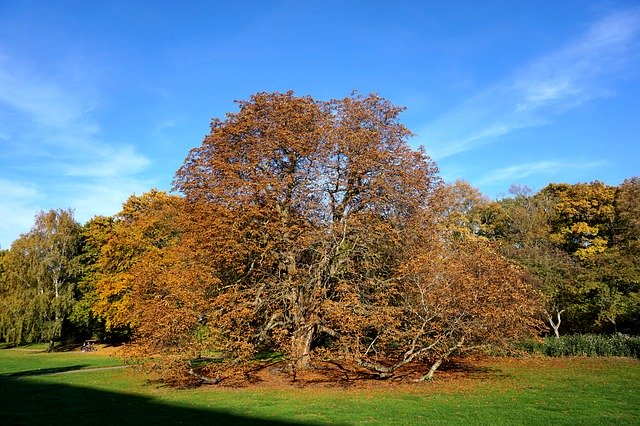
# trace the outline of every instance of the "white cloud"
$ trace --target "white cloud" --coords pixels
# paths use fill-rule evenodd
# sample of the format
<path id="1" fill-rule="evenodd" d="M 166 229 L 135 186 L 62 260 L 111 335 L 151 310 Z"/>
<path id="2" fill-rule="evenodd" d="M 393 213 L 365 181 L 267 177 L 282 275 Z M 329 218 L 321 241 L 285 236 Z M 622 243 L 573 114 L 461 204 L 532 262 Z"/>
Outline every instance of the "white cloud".
<path id="1" fill-rule="evenodd" d="M 0 179 L 0 221 L 0 248 L 5 249 L 9 248 L 11 242 L 21 234 L 27 232 L 31 225 L 38 208 L 35 207 L 34 203 L 41 195 L 33 185 L 29 185 L 5 179 Z"/>
<path id="2" fill-rule="evenodd" d="M 593 99 L 608 96 L 612 93 L 611 81 L 627 72 L 627 65 L 639 57 L 640 12 L 633 10 L 611 14 L 593 24 L 579 37 L 572 42 L 535 60 L 511 77 L 476 95 L 418 131 L 420 139 L 429 147 L 430 153 L 437 161 L 491 142 L 518 129 L 544 125 L 561 113 Z"/>
<path id="3" fill-rule="evenodd" d="M 499 182 L 513 182 L 533 175 L 546 174 L 554 174 L 568 170 L 579 170 L 595 168 L 605 165 L 605 161 L 581 163 L 573 163 L 554 160 L 545 160 L 536 162 L 520 164 L 494 170 L 488 173 L 478 181 L 479 186 Z"/>
<path id="4" fill-rule="evenodd" d="M 69 184 L 65 191 L 69 194 L 69 205 L 73 206 L 76 220 L 82 223 L 97 215 L 101 215 L 110 216 L 120 211 L 124 202 L 133 194 L 141 194 L 148 191 L 153 185 L 150 183 L 140 179 L 132 181 L 125 178 L 112 177 L 103 182 L 77 183 Z"/>
<path id="5" fill-rule="evenodd" d="M 77 84 L 52 81 L 48 79 L 30 71 L 28 67 L 17 64 L 9 59 L 8 55 L 0 55 L 0 101 L 30 117 L 36 124 L 59 128 L 67 125 L 80 117 L 95 106 Z"/>
<path id="6" fill-rule="evenodd" d="M 4 247 L 31 227 L 35 211 L 56 208 L 73 208 L 76 212 L 76 219 L 82 223 L 95 214 L 112 214 L 117 212 L 128 196 L 135 192 L 141 193 L 154 185 L 142 176 L 151 164 L 151 160 L 130 145 L 109 141 L 103 137 L 96 107 L 104 102 L 99 92 L 99 82 L 87 80 L 82 71 L 82 60 L 74 60 L 73 70 L 61 65 L 62 74 L 32 66 L 23 58 L 16 59 L 0 52 L 0 117 L 11 117 L 11 120 L 0 120 L 0 133 L 3 137 L 0 164 L 5 180 L 0 182 L 0 244 Z"/>
<path id="7" fill-rule="evenodd" d="M 77 177 L 92 178 L 118 177 L 134 175 L 146 169 L 152 163 L 148 158 L 136 152 L 134 148 L 130 146 L 119 146 L 115 147 L 103 145 L 93 146 L 94 152 L 88 162 L 69 164 L 64 166 L 64 173 L 69 176 Z"/>

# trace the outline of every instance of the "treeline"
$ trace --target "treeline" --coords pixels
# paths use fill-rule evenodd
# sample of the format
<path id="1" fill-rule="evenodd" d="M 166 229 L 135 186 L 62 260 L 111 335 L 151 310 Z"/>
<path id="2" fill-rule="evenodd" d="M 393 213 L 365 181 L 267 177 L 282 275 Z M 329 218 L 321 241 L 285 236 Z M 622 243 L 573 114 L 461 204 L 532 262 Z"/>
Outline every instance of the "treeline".
<path id="1" fill-rule="evenodd" d="M 572 332 L 637 332 L 640 315 L 640 243 L 640 180 L 634 177 L 615 187 L 598 182 L 579 184 L 551 184 L 537 193 L 518 187 L 502 200 L 489 201 L 466 182 L 442 183 L 435 164 L 423 150 L 411 150 L 406 141 L 411 132 L 397 120 L 402 110 L 376 95 L 321 101 L 288 93 L 259 93 L 239 104 L 239 112 L 212 121 L 211 132 L 187 157 L 173 183 L 180 196 L 154 190 L 129 199 L 114 217 L 96 217 L 81 227 L 68 209 L 39 213 L 31 231 L 21 236 L 0 258 L 0 338 L 7 342 L 49 341 L 52 349 L 58 340 L 94 337 L 111 341 L 131 341 L 130 352 L 153 358 L 169 382 L 180 383 L 246 380 L 254 367 L 268 359 L 285 360 L 293 373 L 325 361 L 388 378 L 410 363 L 424 363 L 426 379 L 453 353 L 464 354 L 542 334 Z"/>
<path id="2" fill-rule="evenodd" d="M 618 186 L 610 186 L 600 182 L 569 184 L 550 184 L 535 194 L 526 188 L 511 187 L 511 196 L 495 202 L 480 202 L 472 208 L 467 216 L 468 224 L 475 234 L 495 242 L 501 254 L 524 268 L 536 281 L 536 286 L 545 296 L 545 314 L 548 324 L 557 336 L 561 333 L 607 333 L 618 332 L 638 334 L 640 325 L 640 179 L 633 176 Z"/>

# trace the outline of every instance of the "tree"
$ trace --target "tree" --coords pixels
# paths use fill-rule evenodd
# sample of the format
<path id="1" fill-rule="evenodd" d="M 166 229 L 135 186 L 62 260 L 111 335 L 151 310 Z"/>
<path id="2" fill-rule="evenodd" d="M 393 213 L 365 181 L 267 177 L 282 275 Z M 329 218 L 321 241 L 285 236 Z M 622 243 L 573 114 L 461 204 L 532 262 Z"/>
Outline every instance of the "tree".
<path id="1" fill-rule="evenodd" d="M 640 177 L 625 179 L 617 189 L 615 197 L 615 214 L 614 241 L 616 245 L 627 251 L 636 253 L 640 252 Z"/>
<path id="2" fill-rule="evenodd" d="M 582 322 L 583 296 L 588 273 L 577 258 L 567 253 L 555 244 L 552 226 L 556 199 L 543 190 L 535 194 L 530 188 L 521 186 L 512 186 L 509 191 L 511 196 L 498 201 L 490 215 L 482 213 L 489 220 L 484 228 L 495 231 L 485 234 L 498 243 L 500 253 L 526 270 L 532 279 L 532 285 L 545 296 L 544 317 L 554 334 L 559 337 L 561 323 L 566 328 L 577 330 L 576 326 Z"/>
<path id="3" fill-rule="evenodd" d="M 423 153 L 410 151 L 403 140 L 411 133 L 396 120 L 401 109 L 374 95 L 324 103 L 287 94 L 256 94 L 250 102 L 241 102 L 239 114 L 229 114 L 226 121 L 213 120 L 211 133 L 200 148 L 193 149 L 176 177 L 176 186 L 193 206 L 193 223 L 207 223 L 197 227 L 198 246 L 211 247 L 212 241 L 218 249 L 210 253 L 223 288 L 234 288 L 237 306 L 251 305 L 256 329 L 245 334 L 259 337 L 250 346 L 274 342 L 289 354 L 299 369 L 306 366 L 313 340 L 326 326 L 322 306 L 341 281 L 379 279 L 375 275 L 392 253 L 387 253 L 392 225 L 428 199 L 435 182 L 435 166 Z"/>
<path id="4" fill-rule="evenodd" d="M 80 257 L 83 271 L 76 287 L 76 294 L 77 302 L 74 306 L 70 319 L 79 334 L 85 338 L 97 337 L 101 339 L 105 337 L 106 332 L 104 322 L 94 311 L 94 306 L 98 300 L 96 284 L 101 275 L 99 260 L 102 247 L 106 244 L 113 235 L 115 222 L 113 217 L 96 216 L 84 224 L 82 231 L 82 251 Z"/>
<path id="5" fill-rule="evenodd" d="M 139 196 L 133 195 L 124 203 L 121 211 L 113 218 L 95 218 L 87 225 L 85 234 L 87 243 L 93 252 L 94 262 L 94 269 L 87 278 L 89 287 L 94 289 L 91 297 L 92 305 L 91 309 L 94 314 L 104 321 L 106 329 L 112 336 L 119 335 L 126 338 L 130 333 L 133 325 L 132 307 L 130 297 L 133 287 L 132 268 L 142 259 L 151 253 L 174 243 L 178 238 L 180 232 L 175 223 L 181 201 L 181 197 L 166 194 L 162 191 L 152 190 Z"/>
<path id="6" fill-rule="evenodd" d="M 553 230 L 552 238 L 560 247 L 580 260 L 581 265 L 587 272 L 580 289 L 580 302 L 575 305 L 581 317 L 582 329 L 586 331 L 615 331 L 619 329 L 619 322 L 623 320 L 625 330 L 634 330 L 629 325 L 637 322 L 632 312 L 637 312 L 637 299 L 640 267 L 637 261 L 637 215 L 639 211 L 637 197 L 640 192 L 637 178 L 626 179 L 619 187 L 609 186 L 597 181 L 572 185 L 562 184 L 552 184 L 542 190 L 554 199 L 554 216 L 551 221 Z"/>
<path id="7" fill-rule="evenodd" d="M 637 238 L 634 222 L 638 212 L 637 193 L 637 178 L 631 178 L 616 188 L 597 182 L 574 184 L 551 184 L 536 194 L 526 187 L 511 187 L 511 197 L 500 200 L 495 208 L 480 206 L 481 228 L 480 234 L 499 242 L 501 254 L 522 266 L 536 279 L 536 287 L 546 295 L 546 319 L 557 337 L 560 333 L 560 323 L 564 332 L 597 332 L 635 329 L 632 324 L 637 324 L 637 308 L 638 270 L 637 253 L 633 253 Z"/>
<path id="8" fill-rule="evenodd" d="M 592 259 L 593 291 L 593 310 L 597 312 L 596 325 L 605 330 L 632 332 L 637 332 L 640 319 L 640 257 L 640 178 L 634 177 L 626 180 L 616 188 L 614 205 L 615 213 L 612 235 L 607 249 Z"/>
<path id="9" fill-rule="evenodd" d="M 404 353 L 411 353 L 412 341 L 440 334 L 434 322 L 415 329 L 423 332 L 408 339 L 402 329 L 409 324 L 403 319 L 409 305 L 422 301 L 408 296 L 412 283 L 428 272 L 438 277 L 447 271 L 425 271 L 417 267 L 432 249 L 451 254 L 442 243 L 443 200 L 436 166 L 423 150 L 412 151 L 405 140 L 412 134 L 398 119 L 401 109 L 374 94 L 324 102 L 288 93 L 259 93 L 239 103 L 239 112 L 228 114 L 224 120 L 214 119 L 202 145 L 190 152 L 175 178 L 175 188 L 185 194 L 185 205 L 180 216 L 181 238 L 176 245 L 157 251 L 131 269 L 134 279 L 134 309 L 140 325 L 138 342 L 141 353 L 163 354 L 166 363 L 209 382 L 229 375 L 229 371 L 248 367 L 260 351 L 283 354 L 294 372 L 308 367 L 314 355 L 351 362 L 375 370 L 380 364 L 371 351 L 390 357 L 397 355 L 396 347 L 404 345 Z M 419 348 L 413 359 L 422 359 L 431 348 L 447 353 L 457 348 L 432 345 Z M 483 251 L 487 270 L 492 270 L 492 251 Z M 526 321 L 512 324 L 518 331 L 530 330 Z M 193 360 L 216 358 L 216 363 L 195 364 Z M 483 292 L 483 301 L 498 300 Z M 487 312 L 502 308 L 483 305 Z M 439 268 L 448 268 L 448 262 L 437 262 Z M 407 243 L 420 240 L 431 245 Z M 518 286 L 503 286 L 517 292 Z M 483 287 L 489 293 L 497 287 Z M 498 260 L 495 268 L 505 268 Z M 446 296 L 435 291 L 433 297 Z"/>
<path id="10" fill-rule="evenodd" d="M 472 235 L 486 235 L 487 231 L 486 226 L 487 220 L 485 216 L 489 211 L 490 201 L 476 188 L 465 181 L 458 180 L 452 184 L 444 185 L 440 188 L 441 203 L 444 209 L 438 214 L 443 218 L 445 227 L 455 236 L 461 239 L 467 238 Z"/>
<path id="11" fill-rule="evenodd" d="M 560 328 L 563 313 L 571 310 L 570 306 L 578 287 L 578 279 L 580 275 L 579 266 L 576 261 L 553 244 L 551 224 L 554 206 L 554 199 L 542 191 L 535 195 L 529 187 L 512 186 L 509 191 L 512 197 L 503 199 L 502 204 L 506 213 L 507 222 L 506 231 L 503 236 L 501 252 L 511 259 L 526 268 L 538 281 L 536 286 L 546 297 L 544 313 L 547 321 L 556 337 L 560 337 Z"/>
<path id="12" fill-rule="evenodd" d="M 4 301 L 1 330 L 6 340 L 15 343 L 34 341 L 50 341 L 49 351 L 53 350 L 54 344 L 64 333 L 64 328 L 75 302 L 74 292 L 76 283 L 81 271 L 78 255 L 81 247 L 81 227 L 73 218 L 72 210 L 51 210 L 37 214 L 32 229 L 13 243 L 3 260 L 6 293 L 9 297 Z"/>
<path id="13" fill-rule="evenodd" d="M 611 234 L 615 215 L 614 204 L 616 188 L 596 181 L 591 183 L 567 184 L 550 184 L 540 192 L 545 195 L 553 198 L 554 215 L 551 221 L 553 241 L 560 245 L 567 252 L 574 255 L 583 260 L 587 260 L 597 253 L 601 253 L 607 248 Z"/>

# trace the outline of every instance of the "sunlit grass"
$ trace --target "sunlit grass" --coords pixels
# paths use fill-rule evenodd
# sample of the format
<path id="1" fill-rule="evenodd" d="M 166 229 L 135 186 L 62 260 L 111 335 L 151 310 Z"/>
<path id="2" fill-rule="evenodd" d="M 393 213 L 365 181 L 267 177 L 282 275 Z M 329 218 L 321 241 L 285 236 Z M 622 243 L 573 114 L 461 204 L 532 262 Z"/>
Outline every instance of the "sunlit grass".
<path id="1" fill-rule="evenodd" d="M 80 369 L 115 366 L 123 364 L 122 360 L 116 357 L 97 353 L 83 353 L 78 351 L 70 352 L 62 352 L 46 353 L 47 344 L 41 345 L 37 344 L 35 345 L 28 345 L 10 349 L 0 349 L 0 375 L 26 376 L 40 375 L 46 373 L 55 373 L 58 368 L 61 371 L 67 371 L 73 369 Z"/>
<path id="2" fill-rule="evenodd" d="M 158 385 L 132 369 L 74 371 L 68 374 L 40 375 L 17 374 L 44 369 L 110 366 L 120 363 L 117 358 L 97 354 L 67 353 L 61 355 L 12 350 L 0 350 L 0 406 L 11 422 L 61 424 L 71 424 L 89 415 L 91 424 L 145 423 L 150 424 L 251 424 L 256 422 L 334 424 L 640 424 L 640 361 L 623 358 L 550 358 L 504 359 L 485 361 L 463 372 L 441 374 L 431 383 L 373 388 L 274 388 L 265 387 L 234 389 L 204 387 L 196 389 L 177 390 Z"/>

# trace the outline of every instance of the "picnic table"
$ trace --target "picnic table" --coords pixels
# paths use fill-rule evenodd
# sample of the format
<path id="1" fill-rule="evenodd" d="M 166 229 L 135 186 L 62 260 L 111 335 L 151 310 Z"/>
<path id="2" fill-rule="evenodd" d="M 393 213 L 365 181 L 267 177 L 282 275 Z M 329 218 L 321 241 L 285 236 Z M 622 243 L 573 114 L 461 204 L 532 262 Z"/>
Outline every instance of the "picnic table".
<path id="1" fill-rule="evenodd" d="M 97 350 L 94 345 L 94 344 L 98 342 L 95 340 L 86 340 L 83 344 L 81 348 L 81 351 L 84 352 L 88 352 L 97 351 Z"/>

